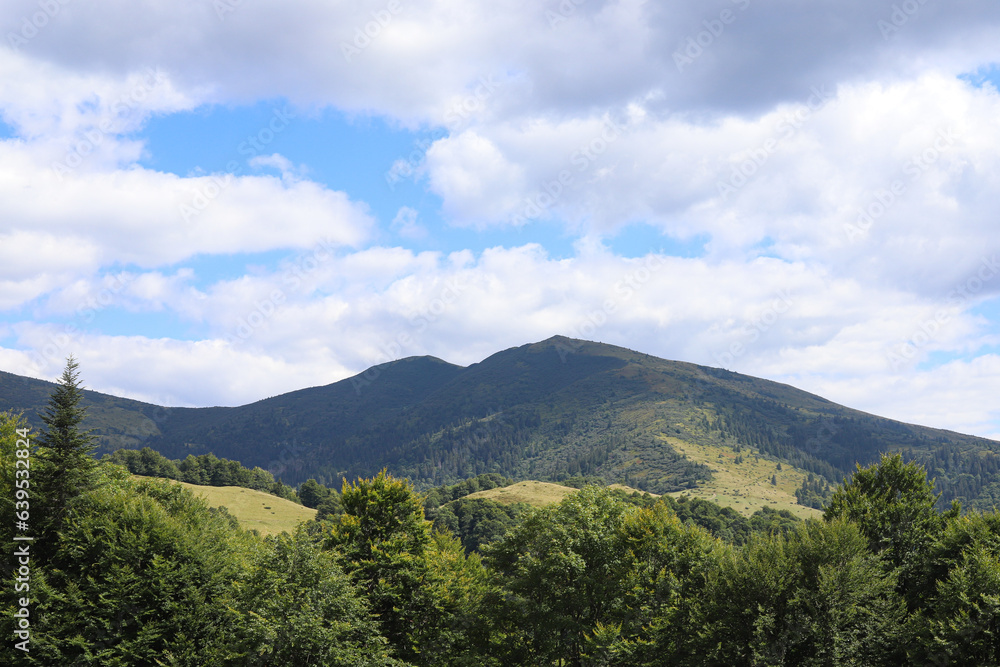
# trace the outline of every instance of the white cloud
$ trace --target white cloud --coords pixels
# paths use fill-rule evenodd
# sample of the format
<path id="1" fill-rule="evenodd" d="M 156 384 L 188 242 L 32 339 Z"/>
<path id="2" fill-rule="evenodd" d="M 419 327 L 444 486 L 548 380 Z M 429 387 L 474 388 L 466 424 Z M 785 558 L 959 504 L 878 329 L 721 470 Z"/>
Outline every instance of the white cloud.
<path id="1" fill-rule="evenodd" d="M 523 189 L 521 170 L 507 160 L 490 140 L 469 131 L 455 137 L 450 137 L 436 142 L 427 152 L 427 168 L 430 174 L 430 189 L 443 198 L 445 213 L 459 225 L 475 225 L 501 220 L 512 212 L 517 203 L 518 191 Z"/>
<path id="2" fill-rule="evenodd" d="M 899 339 L 928 312 L 926 305 L 901 292 L 871 292 L 854 281 L 829 277 L 804 264 L 762 259 L 749 264 L 656 256 L 627 260 L 594 246 L 572 259 L 551 259 L 540 246 L 486 250 L 477 257 L 377 248 L 341 256 L 305 254 L 279 272 L 219 283 L 204 292 L 189 287 L 186 274 L 133 276 L 117 294 L 123 304 L 135 299 L 201 320 L 214 333 L 201 342 L 85 333 L 81 316 L 74 319 L 78 328 L 22 322 L 13 326 L 20 346 L 43 355 L 46 363 L 31 367 L 40 358 L 5 349 L 0 356 L 13 372 L 46 377 L 55 374 L 69 351 L 80 357 L 92 388 L 168 404 L 239 404 L 298 388 L 335 381 L 390 359 L 427 353 L 465 366 L 500 349 L 561 334 L 609 342 L 660 356 L 717 366 L 787 382 L 852 406 L 900 419 L 979 433 L 993 433 L 991 405 L 976 398 L 975 390 L 995 395 L 990 356 L 924 371 L 910 364 L 893 372 L 887 362 L 887 342 Z M 954 350 L 979 329 L 969 317 L 958 312 L 921 355 L 930 350 Z M 93 296 L 97 284 L 83 291 Z"/>
<path id="3" fill-rule="evenodd" d="M 656 224 L 675 237 L 709 234 L 714 257 L 754 255 L 764 243 L 767 251 L 794 260 L 820 261 L 842 274 L 914 289 L 926 294 L 946 292 L 997 249 L 985 244 L 1000 212 L 994 193 L 1000 168 L 1000 96 L 991 88 L 976 89 L 953 77 L 933 72 L 917 80 L 892 84 L 845 85 L 822 93 L 805 91 L 799 104 L 782 106 L 755 118 L 728 117 L 715 124 L 694 123 L 679 116 L 661 120 L 640 112 L 621 120 L 610 133 L 601 117 L 485 127 L 437 142 L 428 152 L 429 183 L 459 224 L 485 220 L 500 224 L 556 214 L 573 227 L 608 233 L 635 219 Z"/>
<path id="4" fill-rule="evenodd" d="M 411 239 L 426 239 L 429 233 L 428 230 L 417 222 L 419 215 L 417 210 L 407 206 L 403 206 L 397 212 L 392 221 L 391 226 L 394 231 L 404 238 Z"/>
<path id="5" fill-rule="evenodd" d="M 256 252 L 280 248 L 306 248 L 323 237 L 335 245 L 354 246 L 366 240 L 374 223 L 365 205 L 353 202 L 342 192 L 332 191 L 317 183 L 293 178 L 224 174 L 185 178 L 139 168 L 110 172 L 83 172 L 61 178 L 34 159 L 28 148 L 8 141 L 0 143 L 0 204 L 6 214 L 0 236 L 6 240 L 0 252 L 5 259 L 0 272 L 14 278 L 42 274 L 82 276 L 115 262 L 151 267 L 177 263 L 198 254 Z"/>
<path id="6" fill-rule="evenodd" d="M 972 308 L 1000 295 L 1000 276 L 980 274 L 996 263 L 1000 140 L 1000 97 L 993 87 L 971 87 L 956 76 L 1000 61 L 1000 9 L 995 2 L 927 3 L 895 17 L 903 3 L 823 0 L 798 5 L 722 0 L 657 3 L 623 0 L 558 3 L 410 1 L 231 3 L 232 12 L 199 0 L 74 0 L 31 31 L 37 0 L 11 0 L 0 7 L 1 34 L 22 36 L 17 51 L 0 46 L 0 114 L 15 136 L 0 142 L 0 309 L 31 309 L 3 328 L 20 348 L 60 359 L 68 345 L 77 348 L 97 387 L 169 403 L 234 403 L 339 378 L 395 355 L 428 354 L 469 364 L 501 348 L 564 333 L 790 381 L 853 406 L 942 426 L 995 433 L 996 357 L 978 352 L 994 344 L 995 322 L 970 315 Z M 283 155 L 259 156 L 249 166 L 280 172 L 178 176 L 137 166 L 146 149 L 141 130 L 150 118 L 211 104 L 236 105 L 284 98 L 314 117 L 329 108 L 411 128 L 445 128 L 448 134 L 395 170 L 441 198 L 445 219 L 472 230 L 550 220 L 583 239 L 570 259 L 552 259 L 542 244 L 441 254 L 372 246 L 374 216 L 354 195 L 312 180 Z M 59 317 L 80 325 L 92 303 L 115 313 L 161 311 L 209 331 L 203 342 L 67 331 Z M 708 238 L 705 258 L 623 259 L 599 244 L 639 220 L 676 239 Z M 301 251 L 275 270 L 215 281 L 175 266 L 199 256 Z M 401 238 L 428 242 L 427 206 L 400 200 L 389 228 Z M 0 348 L 0 364 L 17 372 L 32 361 L 25 352 Z M 934 354 L 969 358 L 924 369 Z M 891 355 L 908 343 L 915 352 L 894 368 Z"/>
<path id="7" fill-rule="evenodd" d="M 513 113 L 520 109 L 578 113 L 588 108 L 619 105 L 655 93 L 670 108 L 760 110 L 800 96 L 802 91 L 823 82 L 862 80 L 876 73 L 907 78 L 930 61 L 965 70 L 998 59 L 998 7 L 986 0 L 953 5 L 926 2 L 885 39 L 878 22 L 893 19 L 894 3 L 822 0 L 790 10 L 785 5 L 728 0 L 688 1 L 667 6 L 631 0 L 526 6 L 513 0 L 467 5 L 431 0 L 391 3 L 380 0 L 343 4 L 296 0 L 279 4 L 242 3 L 220 16 L 213 4 L 194 0 L 157 0 L 139 5 L 121 0 L 76 0 L 20 49 L 32 57 L 85 72 L 121 74 L 138 66 L 156 65 L 169 73 L 178 86 L 207 100 L 226 101 L 285 96 L 305 105 L 328 104 L 356 111 L 377 110 L 409 122 L 442 121 L 456 98 L 481 76 L 502 72 L 517 73 L 521 82 L 502 105 Z M 0 23 L 16 34 L 23 20 L 39 10 L 34 0 L 11 0 L 0 11 Z M 679 70 L 674 55 L 698 38 L 707 43 L 693 63 Z M 727 9 L 734 17 L 718 34 L 699 35 Z M 345 44 L 359 51 L 345 57 Z"/>

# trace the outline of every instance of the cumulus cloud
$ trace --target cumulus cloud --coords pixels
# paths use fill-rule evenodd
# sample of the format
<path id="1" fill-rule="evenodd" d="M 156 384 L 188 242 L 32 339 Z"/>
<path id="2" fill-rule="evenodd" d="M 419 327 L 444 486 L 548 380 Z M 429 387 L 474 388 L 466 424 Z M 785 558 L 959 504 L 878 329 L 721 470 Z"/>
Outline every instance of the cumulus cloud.
<path id="1" fill-rule="evenodd" d="M 348 196 L 311 181 L 224 173 L 186 178 L 139 168 L 109 172 L 83 173 L 62 177 L 36 160 L 29 149 L 12 141 L 0 142 L 0 197 L 5 213 L 4 228 L 7 241 L 2 252 L 11 256 L 0 270 L 14 277 L 53 271 L 77 272 L 116 262 L 149 266 L 169 265 L 201 253 L 255 252 L 277 248 L 304 248 L 324 237 L 339 245 L 355 245 L 367 239 L 373 222 L 365 205 L 351 201 Z"/>
<path id="2" fill-rule="evenodd" d="M 157 0 L 139 5 L 125 1 L 76 0 L 18 47 L 22 52 L 65 67 L 122 74 L 138 66 L 157 66 L 171 72 L 180 86 L 213 100 L 253 99 L 281 94 L 304 104 L 330 104 L 353 110 L 378 110 L 407 121 L 442 120 L 456 96 L 479 77 L 497 72 L 520 73 L 518 91 L 506 104 L 561 113 L 619 104 L 656 92 L 665 108 L 757 111 L 797 98 L 812 85 L 871 78 L 874 73 L 907 78 L 930 60 L 961 69 L 998 59 L 998 7 L 985 0 L 951 4 L 912 1 L 907 3 L 822 0 L 802 5 L 731 0 L 662 4 L 625 0 L 541 4 L 529 7 L 513 0 L 459 7 L 442 0 L 333 4 L 302 0 L 272 4 Z M 0 19 L 8 37 L 20 34 L 39 6 L 31 0 L 5 2 Z M 678 54 L 692 61 L 679 67 Z"/>
<path id="3" fill-rule="evenodd" d="M 993 197 L 1000 171 L 1000 97 L 992 87 L 978 88 L 940 73 L 929 73 L 918 79 L 890 84 L 870 83 L 804 91 L 802 99 L 751 118 L 727 117 L 712 126 L 689 122 L 678 116 L 661 121 L 636 109 L 617 122 L 596 117 L 489 127 L 436 142 L 428 152 L 429 185 L 443 198 L 445 211 L 463 220 L 509 224 L 556 215 L 572 226 L 611 234 L 635 219 L 659 225 L 665 233 L 682 238 L 700 234 L 711 236 L 710 250 L 720 257 L 745 256 L 761 250 L 790 259 L 820 261 L 845 274 L 942 295 L 999 248 L 982 245 L 1000 211 Z M 1000 280 L 988 292 L 1000 290 Z"/>
<path id="4" fill-rule="evenodd" d="M 48 378 L 69 348 L 79 352 L 93 387 L 171 404 L 236 404 L 302 386 L 332 381 L 399 355 L 430 354 L 467 365 L 507 346 L 562 333 L 791 382 L 851 405 L 922 423 L 996 434 L 998 418 L 986 397 L 996 395 L 995 322 L 974 312 L 1000 295 L 996 237 L 1000 102 L 996 88 L 959 77 L 1000 63 L 1000 6 L 984 0 L 957 3 L 821 0 L 814 2 L 592 0 L 529 5 L 512 1 L 458 5 L 442 0 L 266 3 L 178 1 L 76 0 L 68 4 L 12 0 L 0 7 L 0 117 L 14 135 L 0 143 L 0 308 L 9 313 L 0 354 L 2 368 Z M 371 246 L 377 221 L 358 195 L 315 180 L 283 155 L 259 155 L 248 166 L 259 171 L 176 175 L 141 167 L 149 119 L 211 105 L 239 105 L 277 99 L 313 116 L 325 110 L 385 118 L 390 126 L 435 131 L 434 141 L 391 170 L 438 198 L 445 223 L 485 233 L 544 221 L 579 241 L 569 258 L 553 258 L 542 243 L 444 253 Z M 94 315 L 152 311 L 195 325 L 203 340 L 114 336 L 89 327 Z M 605 245 L 638 221 L 673 239 L 707 238 L 702 257 L 618 256 Z M 184 264 L 196 258 L 284 252 L 284 260 L 234 278 L 203 278 Z M 401 241 L 429 242 L 430 205 L 399 200 L 384 221 Z"/>
<path id="5" fill-rule="evenodd" d="M 419 213 L 417 210 L 407 206 L 403 206 L 397 212 L 392 221 L 391 226 L 394 231 L 404 238 L 411 239 L 422 239 L 427 237 L 429 233 L 427 229 L 418 223 Z"/>

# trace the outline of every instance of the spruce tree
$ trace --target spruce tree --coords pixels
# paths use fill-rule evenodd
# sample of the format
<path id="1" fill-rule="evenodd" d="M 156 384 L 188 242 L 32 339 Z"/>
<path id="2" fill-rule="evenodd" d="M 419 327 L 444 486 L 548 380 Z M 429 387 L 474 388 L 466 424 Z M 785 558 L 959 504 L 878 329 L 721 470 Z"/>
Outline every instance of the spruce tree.
<path id="1" fill-rule="evenodd" d="M 58 385 L 51 395 L 48 408 L 40 417 L 45 426 L 41 430 L 37 441 L 39 446 L 38 457 L 40 466 L 34 476 L 42 496 L 42 511 L 40 518 L 43 539 L 50 541 L 63 526 L 68 507 L 74 498 L 93 487 L 95 482 L 96 462 L 92 457 L 95 437 L 88 431 L 80 431 L 80 425 L 85 415 L 85 409 L 80 406 L 83 394 L 79 379 L 78 364 L 71 355 L 68 359 Z"/>

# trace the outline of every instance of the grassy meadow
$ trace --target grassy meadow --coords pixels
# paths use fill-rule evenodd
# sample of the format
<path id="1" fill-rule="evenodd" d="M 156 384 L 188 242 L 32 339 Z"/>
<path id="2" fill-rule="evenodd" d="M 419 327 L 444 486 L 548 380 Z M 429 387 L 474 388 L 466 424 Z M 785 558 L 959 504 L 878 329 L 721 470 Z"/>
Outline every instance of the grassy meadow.
<path id="1" fill-rule="evenodd" d="M 308 508 L 290 501 L 261 491 L 233 486 L 224 486 L 220 487 L 197 485 L 177 481 L 169 480 L 173 483 L 180 484 L 206 500 L 210 507 L 225 506 L 244 528 L 257 530 L 264 535 L 278 534 L 284 531 L 292 533 L 298 524 L 304 521 L 315 518 L 316 510 Z M 133 475 L 138 479 L 153 479 L 137 475 Z"/>

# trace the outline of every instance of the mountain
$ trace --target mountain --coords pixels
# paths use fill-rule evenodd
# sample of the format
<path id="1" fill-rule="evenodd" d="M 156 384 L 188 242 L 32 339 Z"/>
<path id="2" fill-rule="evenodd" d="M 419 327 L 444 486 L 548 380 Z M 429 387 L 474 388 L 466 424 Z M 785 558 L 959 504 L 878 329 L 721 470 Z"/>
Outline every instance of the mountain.
<path id="1" fill-rule="evenodd" d="M 304 389 L 235 408 L 167 408 L 87 391 L 88 425 L 99 436 L 101 451 L 149 446 L 172 458 L 208 453 L 264 468 L 293 485 L 310 477 L 333 486 L 344 476 L 371 475 L 386 466 L 393 474 L 409 476 L 420 489 L 450 483 L 490 471 L 517 479 L 559 480 L 571 476 L 596 476 L 659 494 L 704 486 L 721 470 L 749 470 L 752 462 L 757 476 L 777 462 L 814 475 L 836 484 L 858 464 L 869 464 L 885 451 L 898 451 L 925 464 L 946 499 L 984 507 L 1000 504 L 1000 442 L 881 418 L 842 406 L 790 386 L 719 369 L 661 359 L 620 347 L 554 336 L 548 340 L 502 351 L 465 368 L 431 357 L 413 357 L 376 366 L 355 377 L 326 386 Z M 35 425 L 53 384 L 0 372 L 0 406 L 22 411 Z"/>

